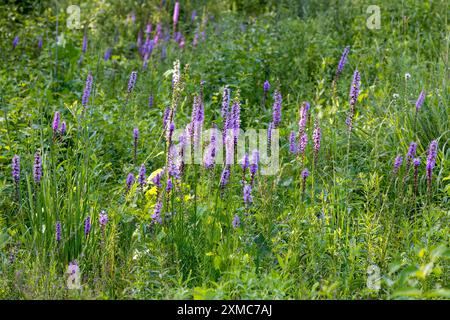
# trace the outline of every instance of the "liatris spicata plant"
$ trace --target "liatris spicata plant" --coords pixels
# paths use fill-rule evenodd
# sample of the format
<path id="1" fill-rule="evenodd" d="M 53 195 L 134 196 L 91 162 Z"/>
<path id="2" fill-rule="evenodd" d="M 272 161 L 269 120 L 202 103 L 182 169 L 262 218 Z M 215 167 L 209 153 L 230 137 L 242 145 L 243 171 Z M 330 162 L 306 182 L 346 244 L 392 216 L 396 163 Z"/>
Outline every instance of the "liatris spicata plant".
<path id="1" fill-rule="evenodd" d="M 87 49 L 88 41 L 87 33 L 85 31 L 83 37 L 82 49 L 82 53 L 86 53 Z"/>
<path id="2" fill-rule="evenodd" d="M 321 129 L 317 121 L 316 121 L 314 125 L 313 137 L 314 149 L 314 160 L 315 164 L 317 162 L 318 154 L 320 149 L 321 137 Z"/>
<path id="3" fill-rule="evenodd" d="M 167 181 L 166 188 L 166 192 L 170 193 L 170 192 L 173 188 L 173 183 L 171 178 L 169 177 Z"/>
<path id="4" fill-rule="evenodd" d="M 139 185 L 141 189 L 143 189 L 146 183 L 146 169 L 145 164 L 142 164 L 140 168 L 138 180 Z"/>
<path id="5" fill-rule="evenodd" d="M 259 162 L 259 151 L 255 149 L 252 153 L 252 158 L 250 166 L 250 179 L 251 183 L 249 184 L 253 185 L 254 183 L 255 177 L 258 170 Z"/>
<path id="6" fill-rule="evenodd" d="M 266 80 L 263 85 L 263 89 L 266 94 L 270 89 L 270 84 L 268 80 Z"/>
<path id="7" fill-rule="evenodd" d="M 129 78 L 128 86 L 127 91 L 129 96 L 133 90 L 136 83 L 137 75 L 137 71 L 132 71 Z"/>
<path id="8" fill-rule="evenodd" d="M 88 215 L 85 220 L 84 223 L 84 232 L 86 238 L 89 234 L 91 229 L 91 219 L 89 215 Z"/>
<path id="9" fill-rule="evenodd" d="M 237 143 L 239 134 L 240 126 L 240 111 L 239 92 L 236 97 L 232 106 L 231 113 L 231 124 L 230 122 L 231 128 L 229 129 L 233 129 L 234 144 L 236 147 Z"/>
<path id="10" fill-rule="evenodd" d="M 57 243 L 60 243 L 61 239 L 61 223 L 62 222 L 58 221 L 56 223 L 55 230 L 56 228 L 55 232 L 56 238 Z"/>
<path id="11" fill-rule="evenodd" d="M 309 103 L 305 101 L 305 103 L 304 101 L 300 110 L 300 119 L 298 124 L 299 126 L 299 136 L 300 138 L 303 134 L 305 132 L 308 119 L 308 112 L 310 108 L 310 104 Z"/>
<path id="12" fill-rule="evenodd" d="M 41 180 L 42 174 L 42 160 L 39 152 L 38 150 L 35 154 L 34 159 L 34 165 L 33 170 L 34 182 L 37 184 L 39 184 Z"/>
<path id="13" fill-rule="evenodd" d="M 154 185 L 158 188 L 161 188 L 162 186 L 161 179 L 164 173 L 164 171 L 162 171 L 158 172 L 153 178 L 152 181 Z"/>
<path id="14" fill-rule="evenodd" d="M 436 162 L 438 144 L 436 140 L 431 141 L 431 142 L 429 146 L 427 159 L 426 168 L 426 173 L 428 185 L 428 189 L 431 197 L 432 174 L 432 170 L 434 169 Z"/>
<path id="15" fill-rule="evenodd" d="M 425 92 L 426 91 L 422 90 L 417 100 L 415 105 L 416 109 L 416 113 L 418 113 L 422 106 L 424 102 L 425 98 Z"/>
<path id="16" fill-rule="evenodd" d="M 110 58 L 112 54 L 112 48 L 107 48 L 104 54 L 104 61 L 108 61 Z"/>
<path id="17" fill-rule="evenodd" d="M 134 128 L 133 131 L 133 135 L 134 157 L 134 161 L 136 164 L 137 156 L 138 141 L 139 137 L 139 130 L 138 128 Z"/>
<path id="18" fill-rule="evenodd" d="M 92 87 L 93 77 L 91 73 L 89 73 L 86 80 L 84 91 L 83 90 L 82 103 L 83 107 L 87 107 L 89 99 L 91 92 Z"/>
<path id="19" fill-rule="evenodd" d="M 306 180 L 309 176 L 309 171 L 306 167 L 301 173 L 302 183 L 302 199 L 303 199 L 305 194 L 306 188 Z"/>
<path id="20" fill-rule="evenodd" d="M 15 36 L 15 38 L 14 38 L 12 43 L 13 49 L 15 49 L 19 42 L 19 36 Z"/>
<path id="21" fill-rule="evenodd" d="M 262 105 L 265 110 L 267 98 L 268 95 L 268 91 L 270 90 L 270 84 L 268 80 L 266 80 L 263 85 L 263 92 Z"/>
<path id="22" fill-rule="evenodd" d="M 281 115 L 282 99 L 281 92 L 278 90 L 276 90 L 274 94 L 273 114 L 273 123 L 275 128 L 277 128 L 281 121 Z"/>
<path id="23" fill-rule="evenodd" d="M 52 124 L 53 136 L 55 137 L 57 135 L 60 124 L 60 114 L 57 110 L 54 114 L 53 122 Z"/>
<path id="24" fill-rule="evenodd" d="M 347 61 L 347 58 L 350 50 L 350 46 L 346 46 L 344 49 L 337 68 L 335 78 L 335 82 L 339 78 L 342 73 L 344 67 Z"/>
<path id="25" fill-rule="evenodd" d="M 274 123 L 270 121 L 267 133 L 267 144 L 268 152 L 270 152 L 271 148 L 272 136 L 274 128 Z"/>
<path id="26" fill-rule="evenodd" d="M 243 197 L 244 203 L 246 206 L 250 205 L 253 201 L 252 194 L 251 196 L 252 189 L 251 185 L 246 184 L 243 188 Z"/>
<path id="27" fill-rule="evenodd" d="M 154 212 L 151 217 L 153 223 L 157 223 L 162 224 L 161 214 L 162 206 L 162 201 L 158 200 L 154 207 Z"/>
<path id="28" fill-rule="evenodd" d="M 43 39 L 41 35 L 38 40 L 38 49 L 41 50 L 43 45 Z"/>
<path id="29" fill-rule="evenodd" d="M 65 135 L 65 134 L 67 130 L 67 126 L 65 121 L 64 120 L 61 124 L 61 126 L 59 132 L 61 135 Z"/>
<path id="30" fill-rule="evenodd" d="M 126 193 L 128 193 L 131 187 L 134 183 L 135 179 L 134 175 L 131 173 L 129 173 L 126 180 Z"/>
<path id="31" fill-rule="evenodd" d="M 100 225 L 102 228 L 106 227 L 106 225 L 108 221 L 108 215 L 105 210 L 102 210 L 99 215 L 99 221 Z"/>
<path id="32" fill-rule="evenodd" d="M 291 131 L 290 135 L 289 136 L 289 150 L 292 154 L 296 154 L 297 152 L 296 135 L 295 131 Z"/>
<path id="33" fill-rule="evenodd" d="M 228 165 L 226 165 L 223 170 L 223 171 L 221 175 L 220 184 L 220 188 L 223 189 L 228 184 L 230 176 L 230 166 Z"/>
<path id="34" fill-rule="evenodd" d="M 212 169 L 214 166 L 215 159 L 217 146 L 217 138 L 216 136 L 217 130 L 213 129 L 211 133 L 210 142 L 208 149 L 205 154 L 204 161 L 204 165 L 206 169 Z"/>
<path id="35" fill-rule="evenodd" d="M 170 113 L 170 107 L 166 107 L 166 108 L 163 115 L 163 127 L 165 131 L 167 128 L 168 121 Z"/>
<path id="36" fill-rule="evenodd" d="M 12 176 L 16 186 L 18 186 L 20 179 L 20 158 L 18 155 L 14 155 L 14 156 L 12 159 Z"/>
<path id="37" fill-rule="evenodd" d="M 395 158 L 395 159 L 393 167 L 393 174 L 396 175 L 397 175 L 398 172 L 400 167 L 401 166 L 403 161 L 403 157 L 399 155 Z"/>
<path id="38" fill-rule="evenodd" d="M 350 109 L 349 114 L 346 120 L 346 123 L 350 132 L 351 132 L 353 125 L 353 120 L 355 113 L 355 107 L 360 90 L 360 75 L 357 69 L 356 69 L 354 73 L 353 80 L 351 85 L 349 97 Z"/>
<path id="39" fill-rule="evenodd" d="M 420 158 L 414 158 L 413 162 L 414 170 L 414 197 L 415 197 L 418 191 L 418 170 L 421 163 L 421 162 Z"/>
<path id="40" fill-rule="evenodd" d="M 304 158 L 307 145 L 308 141 L 308 137 L 306 133 L 306 131 L 300 138 L 298 149 L 298 151 L 302 156 L 302 158 Z"/>
<path id="41" fill-rule="evenodd" d="M 413 142 L 411 142 L 409 147 L 408 150 L 406 157 L 406 168 L 407 172 L 410 166 L 411 162 L 415 156 L 416 154 L 417 147 L 417 143 Z"/>
<path id="42" fill-rule="evenodd" d="M 240 219 L 238 215 L 237 214 L 233 217 L 232 224 L 233 228 L 235 229 L 240 227 Z"/>
<path id="43" fill-rule="evenodd" d="M 153 95 L 150 95 L 148 101 L 148 105 L 150 108 L 153 107 L 154 102 L 154 98 Z"/>
<path id="44" fill-rule="evenodd" d="M 179 16 L 180 10 L 180 5 L 178 1 L 175 4 L 174 8 L 173 19 L 174 31 L 175 31 L 177 23 L 178 23 Z"/>
<path id="45" fill-rule="evenodd" d="M 224 89 L 223 92 L 222 101 L 221 114 L 221 115 L 223 119 L 226 119 L 228 114 L 229 109 L 230 97 L 230 89 L 226 85 Z"/>

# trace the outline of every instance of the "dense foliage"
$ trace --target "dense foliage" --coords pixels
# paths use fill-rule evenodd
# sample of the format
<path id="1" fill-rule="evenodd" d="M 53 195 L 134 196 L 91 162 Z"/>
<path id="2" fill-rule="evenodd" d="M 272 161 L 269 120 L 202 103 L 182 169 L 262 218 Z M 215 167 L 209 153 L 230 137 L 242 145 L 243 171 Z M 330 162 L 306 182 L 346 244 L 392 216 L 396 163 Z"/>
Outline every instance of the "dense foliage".
<path id="1" fill-rule="evenodd" d="M 332 299 L 449 298 L 450 138 L 449 34 L 447 1 L 379 1 L 380 29 L 367 27 L 369 1 L 180 1 L 178 15 L 174 1 L 79 1 L 79 24 L 71 1 L 9 1 L 0 6 L 1 62 L 0 79 L 0 299 L 63 299 L 72 298 L 119 299 L 232 299 Z M 211 163 L 209 136 L 199 142 L 194 136 L 203 128 L 228 128 L 233 135 L 237 129 L 271 129 L 279 149 L 279 167 L 274 174 L 264 175 L 255 150 L 247 150 L 248 166 L 226 148 L 225 153 L 236 160 L 237 164 Z M 172 130 L 182 128 L 207 155 L 196 164 L 183 164 L 174 148 L 192 143 L 175 140 Z M 235 136 L 226 134 L 215 137 L 229 147 Z"/>

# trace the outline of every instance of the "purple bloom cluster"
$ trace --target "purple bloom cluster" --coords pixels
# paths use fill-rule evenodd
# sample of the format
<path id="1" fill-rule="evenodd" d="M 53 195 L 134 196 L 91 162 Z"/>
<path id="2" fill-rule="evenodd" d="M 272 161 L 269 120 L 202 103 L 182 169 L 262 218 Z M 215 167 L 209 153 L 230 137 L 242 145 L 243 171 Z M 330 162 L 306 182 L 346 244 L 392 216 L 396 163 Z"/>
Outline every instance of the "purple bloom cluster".
<path id="1" fill-rule="evenodd" d="M 263 85 L 263 89 L 266 94 L 270 89 L 270 84 L 268 80 L 266 80 Z"/>
<path id="2" fill-rule="evenodd" d="M 153 223 L 157 223 L 162 224 L 161 212 L 162 208 L 162 201 L 159 200 L 155 205 L 154 208 L 154 212 L 151 217 L 152 217 L 152 219 Z"/>
<path id="3" fill-rule="evenodd" d="M 308 169 L 306 167 L 301 173 L 301 175 L 304 182 L 309 176 L 309 174 L 310 174 Z"/>
<path id="4" fill-rule="evenodd" d="M 259 162 L 259 152 L 256 148 L 252 153 L 252 158 L 250 166 L 251 182 L 252 186 L 253 185 L 255 176 L 258 170 Z"/>
<path id="5" fill-rule="evenodd" d="M 110 58 L 112 54 L 112 48 L 107 48 L 104 54 L 104 61 L 108 61 Z"/>
<path id="6" fill-rule="evenodd" d="M 321 129 L 319 126 L 317 122 L 315 122 L 315 124 L 313 134 L 314 152 L 314 157 L 316 161 L 320 149 L 321 137 Z"/>
<path id="7" fill-rule="evenodd" d="M 145 186 L 146 182 L 146 169 L 145 164 L 142 164 L 140 168 L 138 181 L 141 188 L 143 188 Z"/>
<path id="8" fill-rule="evenodd" d="M 349 93 L 350 101 L 350 105 L 353 106 L 356 104 L 357 99 L 359 95 L 360 89 L 360 75 L 357 69 L 356 69 L 354 73 L 352 84 L 350 90 L 350 95 Z"/>
<path id="9" fill-rule="evenodd" d="M 238 215 L 237 214 L 233 217 L 232 224 L 233 228 L 235 229 L 239 227 L 240 225 L 240 219 Z"/>
<path id="10" fill-rule="evenodd" d="M 20 158 L 18 155 L 14 155 L 14 156 L 12 159 L 12 176 L 15 183 L 18 184 L 20 180 Z"/>
<path id="11" fill-rule="evenodd" d="M 137 77 L 137 71 L 132 71 L 129 78 L 128 87 L 128 93 L 129 95 L 132 91 L 135 85 Z"/>
<path id="12" fill-rule="evenodd" d="M 57 110 L 54 114 L 53 122 L 52 126 L 53 132 L 54 134 L 58 133 L 58 131 L 60 123 L 60 114 Z"/>
<path id="13" fill-rule="evenodd" d="M 12 44 L 13 48 L 14 49 L 15 49 L 19 42 L 19 36 L 16 36 L 13 40 Z"/>
<path id="14" fill-rule="evenodd" d="M 220 186 L 222 189 L 228 184 L 230 176 L 230 169 L 229 165 L 226 165 L 221 175 L 220 184 Z"/>
<path id="15" fill-rule="evenodd" d="M 108 216 L 105 210 L 102 210 L 99 215 L 99 222 L 101 227 L 104 228 L 106 225 L 108 221 Z"/>
<path id="16" fill-rule="evenodd" d="M 128 192 L 133 184 L 134 184 L 135 178 L 133 174 L 131 173 L 129 173 L 126 180 L 126 192 Z"/>
<path id="17" fill-rule="evenodd" d="M 300 138 L 298 150 L 299 153 L 303 155 L 305 152 L 307 145 L 308 141 L 308 137 L 306 133 L 306 131 Z"/>
<path id="18" fill-rule="evenodd" d="M 175 4 L 174 8 L 173 19 L 174 27 L 178 22 L 180 10 L 180 5 L 178 1 Z"/>
<path id="19" fill-rule="evenodd" d="M 276 90 L 274 94 L 273 114 L 273 121 L 275 128 L 280 124 L 281 120 L 281 115 L 282 99 L 281 92 L 278 90 Z"/>
<path id="20" fill-rule="evenodd" d="M 230 100 L 230 88 L 229 90 L 228 86 L 225 86 L 223 93 L 222 102 L 221 115 L 225 120 L 227 116 L 228 115 Z"/>
<path id="21" fill-rule="evenodd" d="M 87 77 L 83 94 L 82 99 L 82 104 L 85 108 L 87 106 L 91 92 L 92 86 L 93 78 L 91 73 L 89 73 Z"/>
<path id="22" fill-rule="evenodd" d="M 56 241 L 59 243 L 61 240 L 61 222 L 59 221 L 56 222 L 56 228 L 55 226 L 56 232 L 55 232 L 56 234 Z"/>
<path id="23" fill-rule="evenodd" d="M 291 131 L 290 135 L 289 136 L 289 150 L 292 154 L 296 154 L 297 152 L 296 138 L 296 134 L 295 131 Z"/>
<path id="24" fill-rule="evenodd" d="M 426 91 L 422 90 L 417 100 L 415 105 L 416 109 L 416 113 L 417 111 L 418 113 L 421 108 L 424 102 L 425 98 L 425 92 Z"/>
<path id="25" fill-rule="evenodd" d="M 437 154 L 438 144 L 436 140 L 432 140 L 429 146 L 427 159 L 426 168 L 426 174 L 429 187 L 430 188 L 431 188 L 432 176 L 432 171 L 435 167 Z"/>
<path id="26" fill-rule="evenodd" d="M 393 169 L 393 174 L 396 175 L 398 173 L 399 169 L 402 164 L 403 160 L 403 157 L 399 155 L 395 158 Z"/>
<path id="27" fill-rule="evenodd" d="M 336 72 L 336 79 L 338 79 L 342 72 L 345 65 L 346 64 L 348 55 L 350 50 L 350 46 L 347 46 L 345 47 L 339 62 Z"/>
<path id="28" fill-rule="evenodd" d="M 42 163 L 41 156 L 39 152 L 36 152 L 34 157 L 34 161 L 33 174 L 35 183 L 38 184 L 40 183 L 42 175 Z"/>
<path id="29" fill-rule="evenodd" d="M 252 189 L 251 185 L 246 184 L 243 188 L 243 199 L 245 204 L 248 205 L 253 202 L 253 199 L 251 194 L 252 190 Z"/>
<path id="30" fill-rule="evenodd" d="M 82 50 L 83 53 L 86 53 L 87 49 L 88 40 L 87 35 L 87 33 L 85 32 L 83 37 Z"/>
<path id="31" fill-rule="evenodd" d="M 85 220 L 84 223 L 84 233 L 86 237 L 87 237 L 90 232 L 91 228 L 91 219 L 89 215 L 88 215 Z"/>

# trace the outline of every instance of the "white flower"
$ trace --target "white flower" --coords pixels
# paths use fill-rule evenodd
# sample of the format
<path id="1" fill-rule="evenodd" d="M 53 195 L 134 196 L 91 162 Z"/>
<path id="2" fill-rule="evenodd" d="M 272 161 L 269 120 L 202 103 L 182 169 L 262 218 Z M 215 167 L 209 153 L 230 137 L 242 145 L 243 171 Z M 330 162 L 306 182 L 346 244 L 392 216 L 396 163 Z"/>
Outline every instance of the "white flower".
<path id="1" fill-rule="evenodd" d="M 405 80 L 407 80 L 411 78 L 411 77 L 410 73 L 405 73 Z"/>
<path id="2" fill-rule="evenodd" d="M 393 97 L 394 99 L 398 99 L 399 98 L 399 94 L 395 93 L 394 92 Z"/>

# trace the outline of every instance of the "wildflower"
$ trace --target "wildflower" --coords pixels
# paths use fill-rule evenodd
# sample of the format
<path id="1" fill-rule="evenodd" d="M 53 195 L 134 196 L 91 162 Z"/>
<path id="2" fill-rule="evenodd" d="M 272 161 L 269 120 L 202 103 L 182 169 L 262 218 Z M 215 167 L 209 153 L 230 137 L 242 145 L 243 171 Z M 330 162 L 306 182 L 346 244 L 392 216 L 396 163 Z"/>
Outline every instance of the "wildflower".
<path id="1" fill-rule="evenodd" d="M 161 179 L 164 172 L 162 169 L 160 172 L 156 173 L 152 179 L 153 184 L 159 188 L 163 187 L 162 186 Z"/>
<path id="2" fill-rule="evenodd" d="M 135 178 L 133 174 L 131 173 L 129 173 L 126 180 L 126 192 L 128 192 L 133 184 L 134 184 Z"/>
<path id="3" fill-rule="evenodd" d="M 268 80 L 266 80 L 263 85 L 263 89 L 266 94 L 270 89 L 270 84 Z"/>
<path id="4" fill-rule="evenodd" d="M 221 175 L 220 184 L 220 188 L 222 188 L 222 189 L 228 184 L 230 176 L 230 169 L 229 165 L 226 165 Z"/>
<path id="5" fill-rule="evenodd" d="M 134 159 L 136 162 L 137 154 L 138 141 L 139 135 L 139 130 L 138 128 L 134 128 L 133 130 L 134 150 Z"/>
<path id="6" fill-rule="evenodd" d="M 39 37 L 38 42 L 38 49 L 41 50 L 43 45 L 43 41 L 42 37 L 43 36 Z"/>
<path id="7" fill-rule="evenodd" d="M 53 122 L 52 127 L 54 135 L 55 134 L 59 131 L 58 130 L 60 123 L 60 114 L 57 110 L 54 114 Z"/>
<path id="8" fill-rule="evenodd" d="M 170 192 L 173 188 L 173 184 L 171 178 L 169 177 L 167 181 L 166 190 L 168 192 Z"/>
<path id="9" fill-rule="evenodd" d="M 236 97 L 231 110 L 231 124 L 230 122 L 231 128 L 229 129 L 233 129 L 234 143 L 234 145 L 237 145 L 238 135 L 239 135 L 240 123 L 240 104 L 239 99 L 240 98 Z"/>
<path id="10" fill-rule="evenodd" d="M 110 58 L 112 54 L 112 48 L 107 48 L 104 54 L 104 61 L 108 61 Z"/>
<path id="11" fill-rule="evenodd" d="M 335 79 L 337 80 L 341 74 L 345 65 L 346 64 L 348 55 L 350 50 L 350 46 L 346 46 L 344 49 L 344 50 L 341 57 L 336 71 L 336 75 Z"/>
<path id="12" fill-rule="evenodd" d="M 408 173 L 410 166 L 411 162 L 416 154 L 417 147 L 417 143 L 413 142 L 411 142 L 409 147 L 408 150 L 406 157 L 406 170 Z"/>
<path id="13" fill-rule="evenodd" d="M 83 94 L 82 99 L 82 103 L 83 107 L 86 107 L 88 103 L 89 98 L 91 93 L 93 78 L 91 73 L 89 73 L 87 77 Z"/>
<path id="14" fill-rule="evenodd" d="M 321 129 L 319 126 L 317 121 L 316 120 L 314 127 L 313 135 L 314 151 L 314 158 L 316 162 L 318 155 L 320 149 L 321 137 Z"/>
<path id="15" fill-rule="evenodd" d="M 132 91 L 135 85 L 137 77 L 137 73 L 136 71 L 132 71 L 129 78 L 128 87 L 128 93 L 129 95 Z"/>
<path id="16" fill-rule="evenodd" d="M 91 228 L 91 219 L 89 215 L 88 215 L 85 220 L 84 223 L 84 233 L 86 237 L 87 237 L 90 232 Z"/>
<path id="17" fill-rule="evenodd" d="M 233 219 L 232 221 L 232 225 L 234 229 L 239 228 L 240 224 L 240 219 L 238 215 L 236 214 Z"/>
<path id="18" fill-rule="evenodd" d="M 436 162 L 438 144 L 436 140 L 432 140 L 429 146 L 427 159 L 426 168 L 426 173 L 428 184 L 429 189 L 431 192 L 432 174 L 432 170 L 434 169 Z"/>
<path id="19" fill-rule="evenodd" d="M 205 152 L 204 163 L 205 168 L 210 169 L 214 166 L 214 164 L 216 153 L 217 144 L 216 139 L 216 130 L 212 130 L 211 134 L 209 147 L 206 153 Z"/>
<path id="20" fill-rule="evenodd" d="M 108 216 L 105 210 L 102 210 L 99 215 L 99 222 L 101 227 L 104 228 L 106 225 L 108 221 Z"/>
<path id="21" fill-rule="evenodd" d="M 14 156 L 12 159 L 12 176 L 15 183 L 18 184 L 20 180 L 20 158 L 18 155 L 14 155 Z"/>
<path id="22" fill-rule="evenodd" d="M 174 88 L 177 87 L 180 81 L 180 62 L 179 60 L 175 60 L 173 66 L 172 84 Z"/>
<path id="23" fill-rule="evenodd" d="M 405 80 L 409 80 L 411 77 L 410 73 L 405 73 Z"/>
<path id="24" fill-rule="evenodd" d="M 241 161 L 241 167 L 244 172 L 246 171 L 246 170 L 249 166 L 249 157 L 247 153 L 245 153 Z"/>
<path id="25" fill-rule="evenodd" d="M 174 10 L 173 18 L 174 28 L 177 25 L 179 17 L 180 9 L 180 5 L 178 1 L 175 3 Z"/>
<path id="26" fill-rule="evenodd" d="M 393 174 L 396 175 L 398 173 L 399 169 L 402 164 L 403 160 L 402 156 L 398 155 L 395 159 L 393 169 Z"/>
<path id="27" fill-rule="evenodd" d="M 419 111 L 423 104 L 425 99 L 425 92 L 426 91 L 422 90 L 416 102 L 415 106 L 416 108 L 416 112 L 420 112 Z"/>
<path id="28" fill-rule="evenodd" d="M 142 164 L 140 168 L 138 181 L 141 188 L 143 188 L 146 183 L 146 169 L 145 164 Z"/>
<path id="29" fill-rule="evenodd" d="M 147 23 L 146 28 L 145 34 L 146 32 L 146 34 L 150 34 L 152 30 L 152 25 L 151 23 Z"/>
<path id="30" fill-rule="evenodd" d="M 72 276 L 78 273 L 79 273 L 79 267 L 76 261 L 74 260 L 69 263 L 68 270 L 69 276 Z"/>
<path id="31" fill-rule="evenodd" d="M 418 169 L 420 165 L 421 161 L 420 158 L 414 158 L 413 162 L 414 170 L 414 195 L 416 195 L 418 190 Z"/>
<path id="32" fill-rule="evenodd" d="M 39 151 L 35 153 L 34 160 L 34 165 L 33 170 L 34 180 L 36 184 L 39 184 L 41 180 L 42 174 L 42 162 L 40 152 L 39 154 Z"/>
<path id="33" fill-rule="evenodd" d="M 249 205 L 253 201 L 251 193 L 252 191 L 252 187 L 250 185 L 246 184 L 243 189 L 243 198 L 245 205 Z"/>
<path id="34" fill-rule="evenodd" d="M 308 141 L 308 137 L 306 133 L 303 133 L 303 134 L 300 138 L 298 150 L 300 153 L 300 154 L 304 155 Z"/>
<path id="35" fill-rule="evenodd" d="M 154 208 L 154 212 L 151 217 L 152 217 L 153 223 L 157 223 L 161 224 L 162 222 L 161 215 L 160 217 L 162 206 L 162 201 L 159 200 L 155 205 Z"/>
<path id="36" fill-rule="evenodd" d="M 194 22 L 196 17 L 197 17 L 197 11 L 195 10 L 193 10 L 191 16 L 191 22 Z"/>
<path id="37" fill-rule="evenodd" d="M 83 53 L 86 53 L 87 49 L 88 40 L 86 32 L 85 32 L 83 37 L 82 50 Z"/>
<path id="38" fill-rule="evenodd" d="M 56 233 L 55 231 L 56 235 L 56 241 L 59 243 L 61 240 L 61 223 L 62 222 L 58 221 L 56 223 Z"/>
<path id="39" fill-rule="evenodd" d="M 15 49 L 19 42 L 19 36 L 17 36 L 13 39 L 12 46 L 13 44 L 13 49 Z"/>
<path id="40" fill-rule="evenodd" d="M 274 94 L 274 101 L 275 99 L 273 106 L 273 119 L 274 127 L 277 128 L 281 121 L 281 113 L 282 99 L 281 92 L 278 90 L 276 90 Z"/>
<path id="41" fill-rule="evenodd" d="M 229 86 L 225 86 L 223 93 L 222 101 L 221 116 L 225 119 L 227 116 L 229 108 L 230 98 L 230 89 L 227 87 Z"/>
<path id="42" fill-rule="evenodd" d="M 296 136 L 295 132 L 293 131 L 291 131 L 289 138 L 289 142 L 290 142 L 289 146 L 289 150 L 292 154 L 296 154 L 297 153 Z"/>
<path id="43" fill-rule="evenodd" d="M 309 103 L 305 101 L 305 103 L 304 101 L 300 110 L 300 114 L 299 127 L 299 136 L 301 137 L 303 134 L 305 132 L 308 118 L 308 112 L 310 108 L 310 104 Z"/>
<path id="44" fill-rule="evenodd" d="M 66 133 L 67 129 L 66 127 L 67 127 L 66 123 L 64 120 L 61 124 L 60 130 L 59 131 L 61 135 L 64 135 Z"/>
<path id="45" fill-rule="evenodd" d="M 253 186 L 255 176 L 258 170 L 259 158 L 259 151 L 255 149 L 252 154 L 252 160 L 250 165 L 251 183 Z"/>
<path id="46" fill-rule="evenodd" d="M 167 127 L 167 123 L 169 118 L 170 112 L 170 107 L 166 107 L 166 108 L 163 115 L 163 126 L 165 130 Z"/>
<path id="47" fill-rule="evenodd" d="M 302 184 L 302 198 L 303 198 L 305 193 L 306 187 L 306 179 L 308 178 L 310 173 L 309 172 L 307 168 L 306 168 L 301 172 Z"/>
<path id="48" fill-rule="evenodd" d="M 154 102 L 154 98 L 153 95 L 150 95 L 148 101 L 148 105 L 150 108 L 153 107 Z"/>
<path id="49" fill-rule="evenodd" d="M 356 69 L 354 73 L 352 84 L 350 90 L 350 102 L 349 100 L 350 106 L 350 111 L 348 116 L 346 120 L 346 123 L 349 129 L 349 131 L 351 131 L 353 126 L 353 120 L 355 113 L 355 107 L 360 90 L 360 75 L 357 69 Z"/>

